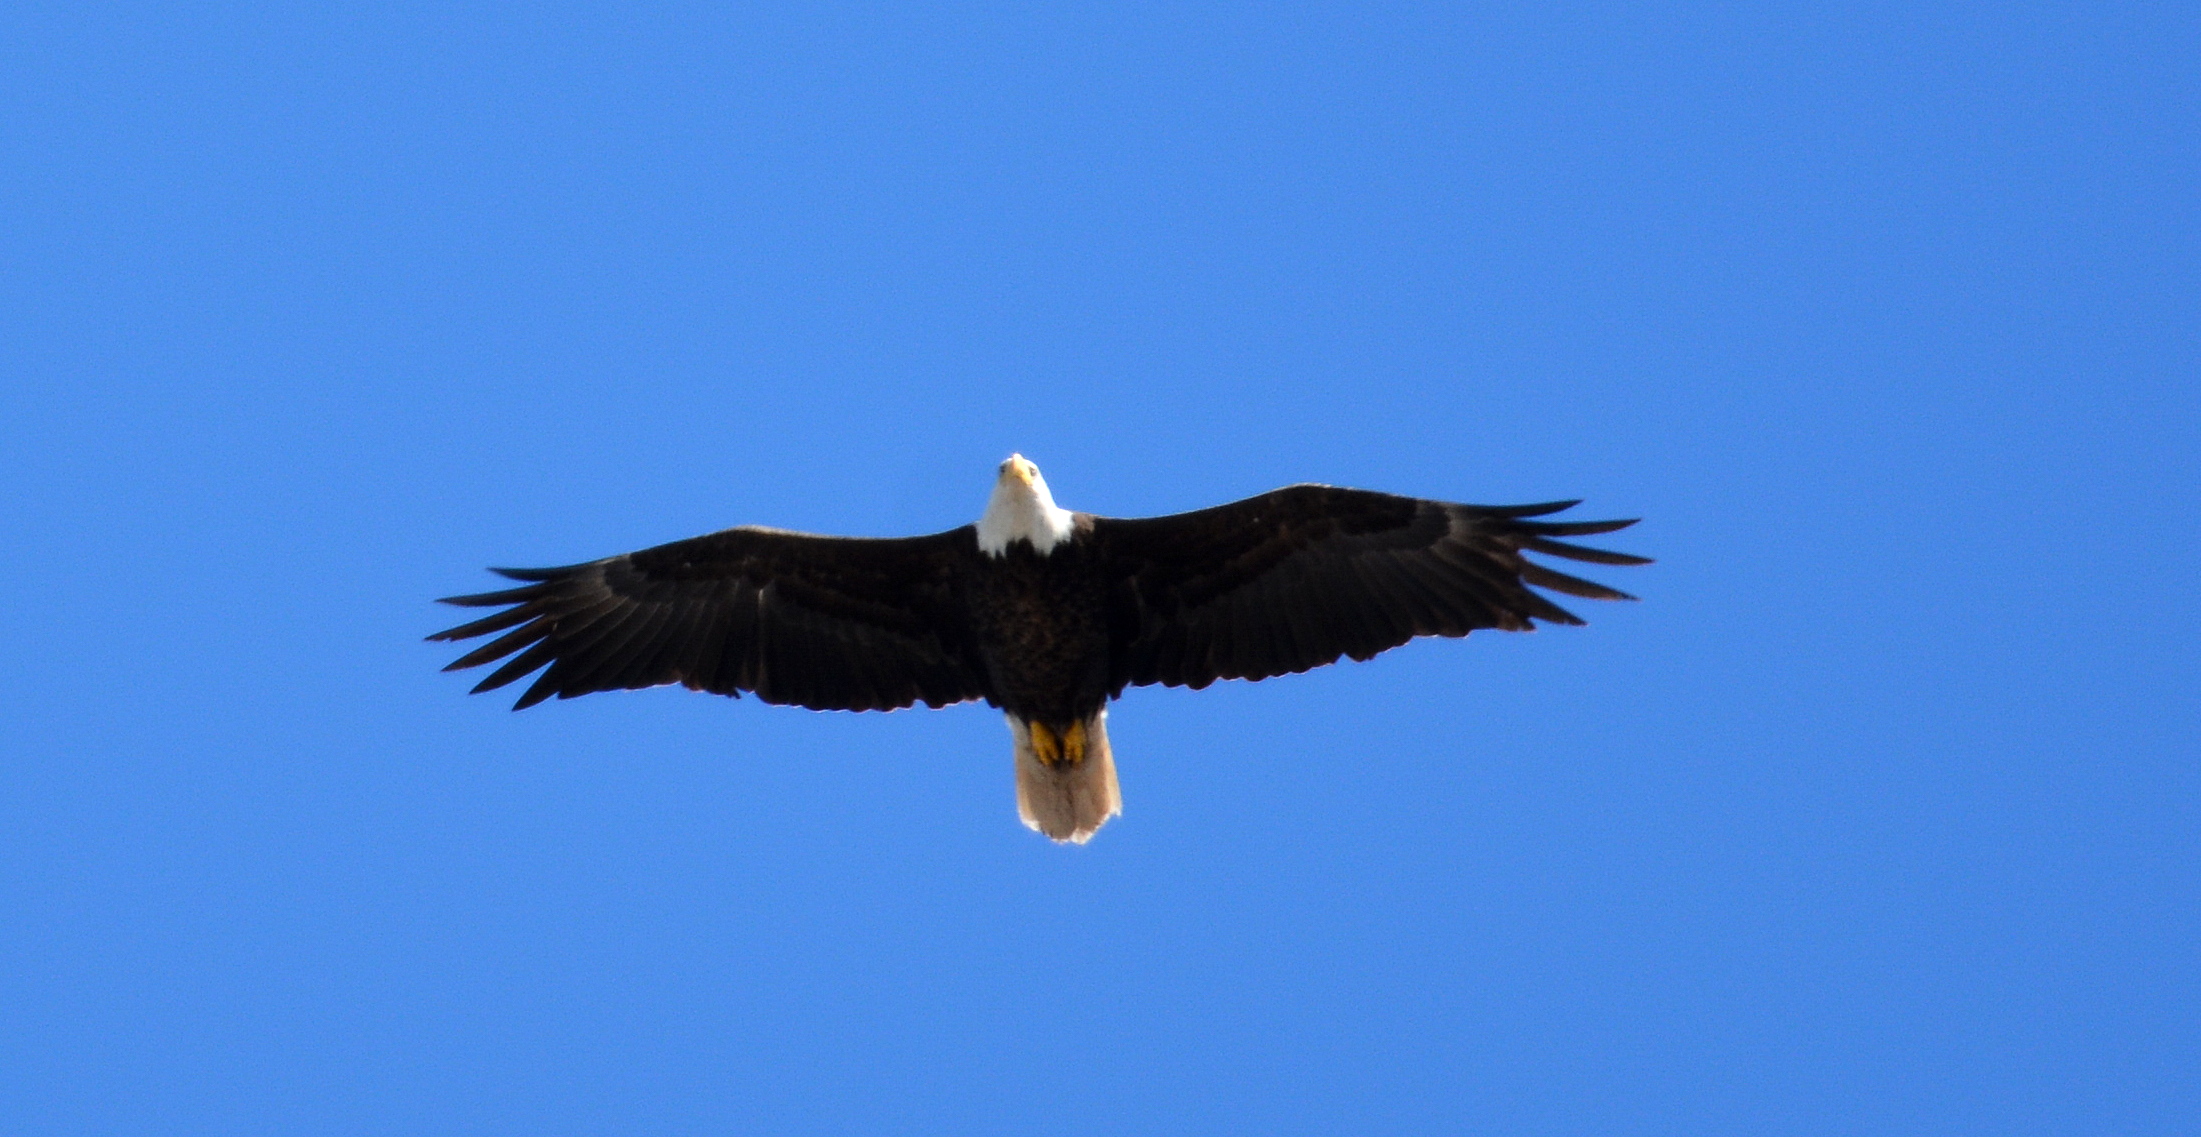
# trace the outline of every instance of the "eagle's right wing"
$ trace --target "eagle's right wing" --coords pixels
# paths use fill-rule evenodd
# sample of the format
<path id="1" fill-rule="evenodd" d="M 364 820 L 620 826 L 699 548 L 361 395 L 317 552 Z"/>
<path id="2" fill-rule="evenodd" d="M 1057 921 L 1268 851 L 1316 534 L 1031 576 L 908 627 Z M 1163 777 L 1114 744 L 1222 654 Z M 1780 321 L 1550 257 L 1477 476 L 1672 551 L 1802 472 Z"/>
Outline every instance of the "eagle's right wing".
<path id="1" fill-rule="evenodd" d="M 1256 679 L 1306 670 L 1347 656 L 1360 661 L 1421 635 L 1463 636 L 1476 629 L 1531 630 L 1535 622 L 1582 623 L 1529 586 L 1595 599 L 1631 599 L 1627 594 L 1535 564 L 1525 552 L 1611 565 L 1644 565 L 1646 558 L 1571 545 L 1551 538 L 1615 531 L 1634 521 L 1554 522 L 1530 520 L 1571 507 L 1575 502 L 1503 507 L 1464 505 L 1319 485 L 1299 485 L 1213 508 L 1151 519 L 1094 518 L 1092 537 L 1111 570 L 1111 689 L 1156 683 L 1201 688 L 1220 678 Z"/>
<path id="2" fill-rule="evenodd" d="M 548 665 L 513 708 L 598 691 L 681 683 L 689 688 L 736 696 L 748 690 L 767 702 L 837 710 L 893 709 L 921 702 L 936 707 L 988 696 L 960 590 L 965 560 L 979 556 L 974 530 L 969 526 L 943 533 L 903 539 L 840 538 L 747 526 L 592 562 L 558 568 L 493 571 L 527 584 L 496 592 L 448 598 L 443 602 L 466 607 L 511 606 L 493 615 L 428 637 L 451 642 L 504 631 L 502 636 L 456 660 L 446 670 L 463 669 L 514 656 L 473 689 L 494 690 Z"/>

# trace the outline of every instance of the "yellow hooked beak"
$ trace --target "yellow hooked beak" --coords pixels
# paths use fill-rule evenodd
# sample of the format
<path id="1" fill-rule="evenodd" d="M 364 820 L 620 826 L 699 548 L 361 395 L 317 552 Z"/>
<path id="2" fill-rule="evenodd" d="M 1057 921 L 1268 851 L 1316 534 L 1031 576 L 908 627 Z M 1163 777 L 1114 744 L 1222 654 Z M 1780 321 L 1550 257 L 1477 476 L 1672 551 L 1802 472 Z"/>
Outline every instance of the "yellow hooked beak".
<path id="1" fill-rule="evenodd" d="M 1038 476 L 1037 466 L 1019 454 L 1012 454 L 1000 467 L 1001 476 L 1005 479 L 1013 479 L 1028 486 L 1032 484 Z"/>

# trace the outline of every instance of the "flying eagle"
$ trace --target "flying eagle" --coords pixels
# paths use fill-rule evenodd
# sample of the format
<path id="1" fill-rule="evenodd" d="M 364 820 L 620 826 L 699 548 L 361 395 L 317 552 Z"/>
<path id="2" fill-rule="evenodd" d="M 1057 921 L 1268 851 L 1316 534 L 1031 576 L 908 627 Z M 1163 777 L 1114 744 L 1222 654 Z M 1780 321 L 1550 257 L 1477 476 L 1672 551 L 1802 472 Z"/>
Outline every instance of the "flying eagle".
<path id="1" fill-rule="evenodd" d="M 1013 739 L 1019 810 L 1023 823 L 1057 841 L 1085 842 L 1122 806 L 1105 725 L 1106 704 L 1130 685 L 1203 687 L 1219 679 L 1261 679 L 1374 655 L 1421 635 L 1459 637 L 1479 628 L 1532 631 L 1536 622 L 1582 624 L 1529 586 L 1596 600 L 1632 596 L 1528 561 L 1526 552 L 1606 565 L 1644 565 L 1648 559 L 1554 540 L 1623 529 L 1634 521 L 1537 521 L 1577 503 L 1473 506 L 1321 485 L 1296 485 L 1209 509 L 1155 518 L 1113 519 L 1059 508 L 1035 464 L 1016 454 L 1004 462 L 978 522 L 934 535 L 892 539 L 845 538 L 747 526 L 558 569 L 493 569 L 523 586 L 442 601 L 505 610 L 428 637 L 441 642 L 505 633 L 448 665 L 454 671 L 512 657 L 472 689 L 488 692 L 547 666 L 513 708 L 600 691 L 669 685 L 820 710 L 884 710 L 982 699 L 1004 711 Z"/>

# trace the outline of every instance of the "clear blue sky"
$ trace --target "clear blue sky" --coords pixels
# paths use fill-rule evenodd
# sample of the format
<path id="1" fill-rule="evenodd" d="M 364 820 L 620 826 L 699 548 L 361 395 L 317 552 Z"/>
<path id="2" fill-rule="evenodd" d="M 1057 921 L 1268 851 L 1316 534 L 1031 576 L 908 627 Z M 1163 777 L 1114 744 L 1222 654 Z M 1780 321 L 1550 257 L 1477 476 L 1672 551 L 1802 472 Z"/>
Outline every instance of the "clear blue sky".
<path id="1" fill-rule="evenodd" d="M 2201 605 L 2194 582 L 2201 497 L 2201 28 L 2176 5 L 570 5 L 16 5 L 0 35 L 0 720 L 0 1131 L 30 1135 L 827 1133 L 2190 1134 L 2201 1128 Z M 565 564 L 744 522 L 885 536 L 967 523 L 1010 450 L 1036 458 L 1067 506 L 1120 516 L 1174 512 L 1308 479 L 1483 503 L 1587 497 L 1589 514 L 1647 518 L 1615 543 L 1661 563 L 1590 574 L 1644 595 L 1640 605 L 1581 605 L 1590 627 L 1417 643 L 1373 661 L 1257 685 L 1130 693 L 1111 719 L 1129 812 L 1087 848 L 1056 848 L 1016 824 L 1003 723 L 984 707 L 854 717 L 652 690 L 510 712 L 445 674 L 435 597 L 489 586 L 484 564 Z"/>

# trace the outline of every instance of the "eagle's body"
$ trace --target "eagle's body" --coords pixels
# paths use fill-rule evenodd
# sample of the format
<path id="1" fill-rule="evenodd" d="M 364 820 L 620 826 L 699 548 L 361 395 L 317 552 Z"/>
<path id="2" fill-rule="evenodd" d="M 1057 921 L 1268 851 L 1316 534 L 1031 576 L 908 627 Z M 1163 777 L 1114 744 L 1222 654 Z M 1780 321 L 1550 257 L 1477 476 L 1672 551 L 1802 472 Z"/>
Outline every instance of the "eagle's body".
<path id="1" fill-rule="evenodd" d="M 1090 537 L 1090 517 L 1080 519 L 1083 532 L 1045 555 L 1021 542 L 994 556 L 982 554 L 967 567 L 972 633 L 985 665 L 990 700 L 1005 711 L 1032 720 L 1063 724 L 1098 711 L 1111 695 L 1108 626 L 1108 568 Z"/>
<path id="2" fill-rule="evenodd" d="M 871 710 L 982 699 L 1006 712 L 1015 744 L 1020 812 L 1027 824 L 1058 840 L 1084 841 L 1120 807 L 1104 709 L 1127 685 L 1203 686 L 1220 678 L 1262 679 L 1351 657 L 1359 661 L 1419 635 L 1461 636 L 1477 628 L 1532 630 L 1534 621 L 1581 623 L 1527 586 L 1617 600 L 1625 594 L 1533 564 L 1524 551 L 1608 564 L 1641 564 L 1645 559 L 1561 543 L 1552 537 L 1613 531 L 1633 523 L 1531 521 L 1574 504 L 1476 507 L 1324 486 L 1295 486 L 1208 510 L 1157 518 L 1112 519 L 1060 509 L 1033 464 L 1012 455 L 979 523 L 930 536 L 894 539 L 835 538 L 747 526 L 563 569 L 496 570 L 526 585 L 446 602 L 506 610 L 430 638 L 448 640 L 506 633 L 450 665 L 454 670 L 516 655 L 474 689 L 495 689 L 547 665 L 515 709 L 552 697 L 667 684 L 818 709 Z"/>

